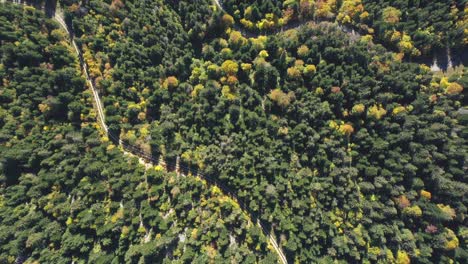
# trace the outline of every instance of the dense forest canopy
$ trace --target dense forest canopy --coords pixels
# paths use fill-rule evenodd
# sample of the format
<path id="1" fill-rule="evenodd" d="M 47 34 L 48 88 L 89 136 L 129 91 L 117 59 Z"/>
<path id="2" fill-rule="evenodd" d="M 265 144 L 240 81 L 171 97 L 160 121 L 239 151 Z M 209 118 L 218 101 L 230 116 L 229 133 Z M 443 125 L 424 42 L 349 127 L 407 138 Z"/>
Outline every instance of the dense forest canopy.
<path id="1" fill-rule="evenodd" d="M 273 263 L 277 257 L 269 248 L 259 228 L 249 221 L 238 205 L 201 179 L 193 177 L 178 177 L 175 173 L 167 174 L 159 166 L 146 170 L 134 159 L 124 157 L 119 149 L 96 130 L 90 94 L 81 75 L 78 61 L 66 39 L 66 35 L 56 23 L 32 8 L 9 5 L 0 5 L 1 73 L 3 80 L 0 95 L 1 104 L 0 113 L 0 263 L 38 262 L 43 263 L 126 263 L 156 263 L 163 259 L 167 262 L 198 262 Z"/>
<path id="2" fill-rule="evenodd" d="M 467 68 L 462 67 L 443 73 L 432 73 L 427 66 L 402 61 L 402 54 L 414 56 L 447 46 L 466 48 L 466 1 L 329 1 L 220 1 L 227 14 L 212 1 L 132 0 L 87 1 L 65 0 L 61 4 L 66 20 L 105 106 L 105 114 L 110 133 L 149 154 L 197 167 L 229 187 L 250 210 L 252 220 L 265 222 L 291 263 L 463 263 L 468 257 L 466 138 L 468 119 L 460 108 L 466 105 L 463 88 L 468 86 Z M 163 172 L 159 166 L 147 171 L 134 159 L 122 156 L 116 141 L 97 131 L 91 97 L 80 71 L 79 62 L 67 42 L 67 35 L 53 22 L 32 8 L 1 5 L 0 48 L 2 75 L 0 125 L 0 209 L 0 261 L 13 262 L 19 258 L 43 262 L 78 261 L 101 262 L 194 262 L 273 263 L 277 258 L 261 231 L 249 221 L 237 204 L 195 177 Z M 333 21 L 353 27 L 363 33 L 362 37 L 351 36 L 341 30 Z M 297 23 L 292 29 L 273 34 L 262 25 L 274 25 L 270 28 Z M 268 34 L 247 34 L 244 28 Z"/>
<path id="3" fill-rule="evenodd" d="M 357 30 L 365 36 L 384 44 L 388 47 L 413 57 L 429 54 L 447 47 L 460 49 L 468 47 L 468 2 L 464 0 L 437 0 L 433 1 L 421 0 L 292 0 L 277 1 L 273 0 L 260 1 L 256 0 L 242 1 L 238 0 L 218 0 L 229 14 L 247 30 L 266 32 L 302 21 L 312 20 L 317 21 L 334 21 Z"/>

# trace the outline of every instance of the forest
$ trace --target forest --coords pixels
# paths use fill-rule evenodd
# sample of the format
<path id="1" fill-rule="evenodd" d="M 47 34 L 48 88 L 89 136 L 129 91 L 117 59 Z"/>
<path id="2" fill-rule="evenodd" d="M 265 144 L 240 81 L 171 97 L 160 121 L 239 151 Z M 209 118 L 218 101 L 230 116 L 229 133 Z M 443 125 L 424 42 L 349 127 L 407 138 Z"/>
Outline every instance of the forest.
<path id="1" fill-rule="evenodd" d="M 123 156 L 121 151 L 97 130 L 90 92 L 86 90 L 77 59 L 72 53 L 65 34 L 54 21 L 45 18 L 42 13 L 33 9 L 0 5 L 1 49 L 3 85 L 0 94 L 1 105 L 0 112 L 1 157 L 0 178 L 0 263 L 22 263 L 25 261 L 43 263 L 155 263 L 164 258 L 166 264 L 173 261 L 203 263 L 211 262 L 224 263 L 228 260 L 238 263 L 273 263 L 277 257 L 269 248 L 259 228 L 251 223 L 237 204 L 200 178 L 178 176 L 174 173 L 165 173 L 160 165 L 147 170 L 135 159 Z"/>
<path id="2" fill-rule="evenodd" d="M 466 49 L 468 3 L 461 1 L 410 1 L 324 0 L 250 1 L 220 0 L 221 10 L 215 1 L 135 0 L 62 0 L 58 5 L 83 57 L 81 63 L 70 44 L 70 36 L 36 7 L 0 4 L 0 202 L 0 263 L 86 263 L 276 263 L 279 258 L 262 230 L 253 224 L 258 220 L 265 225 L 291 263 L 464 263 L 468 256 L 467 195 L 467 99 L 468 71 L 463 65 L 445 72 L 432 72 L 427 65 L 406 62 L 405 57 L 417 57 L 445 47 Z M 144 153 L 202 171 L 236 192 L 237 202 L 190 170 L 181 174 L 166 171 L 160 166 L 146 168 L 134 157 L 123 154 L 121 145 L 109 135 L 117 135 L 122 142 L 136 147 Z M 98 127 L 92 94 L 79 63 L 85 64 L 103 102 L 109 136 Z M 342 27 L 353 27 L 361 36 L 348 34 Z M 45 1 L 33 1 L 38 7 Z"/>
<path id="3" fill-rule="evenodd" d="M 468 44 L 468 12 L 465 0 L 440 0 L 430 1 L 418 0 L 414 1 L 404 0 L 287 0 L 280 1 L 270 0 L 263 1 L 253 0 L 242 1 L 238 0 L 219 0 L 229 14 L 246 29 L 252 31 L 268 32 L 292 24 L 307 20 L 336 22 L 342 25 L 355 29 L 367 38 L 373 39 L 377 42 L 383 44 L 387 47 L 411 57 L 417 57 L 423 55 L 428 55 L 446 48 L 466 48 Z"/>

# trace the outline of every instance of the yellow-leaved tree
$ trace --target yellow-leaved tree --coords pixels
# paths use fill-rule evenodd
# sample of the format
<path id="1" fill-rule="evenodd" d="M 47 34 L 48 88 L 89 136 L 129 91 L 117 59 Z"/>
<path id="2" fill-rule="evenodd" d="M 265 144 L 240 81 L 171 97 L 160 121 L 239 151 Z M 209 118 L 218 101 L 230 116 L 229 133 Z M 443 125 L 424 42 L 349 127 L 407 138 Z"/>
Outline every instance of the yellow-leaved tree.
<path id="1" fill-rule="evenodd" d="M 236 75 L 238 71 L 239 66 L 238 65 L 235 61 L 229 60 L 227 60 L 222 63 L 221 68 L 224 72 L 225 74 L 230 75 Z"/>
<path id="2" fill-rule="evenodd" d="M 355 23 L 354 19 L 357 15 L 361 14 L 364 10 L 364 6 L 362 5 L 361 0 L 344 0 L 340 8 L 339 13 L 337 17 L 337 21 L 344 24 L 352 24 L 354 21 Z"/>
<path id="3" fill-rule="evenodd" d="M 375 118 L 376 120 L 380 120 L 387 112 L 384 107 L 380 104 L 378 105 L 374 105 L 369 108 L 367 113 L 368 115 L 369 116 Z"/>
<path id="4" fill-rule="evenodd" d="M 399 22 L 401 17 L 402 13 L 399 9 L 389 6 L 382 10 L 382 19 L 387 23 L 391 24 L 395 24 Z"/>
<path id="5" fill-rule="evenodd" d="M 336 13 L 337 5 L 336 0 L 320 0 L 322 1 L 317 1 L 315 4 L 315 17 L 318 19 L 330 19 L 334 17 Z"/>
<path id="6" fill-rule="evenodd" d="M 272 90 L 269 95 L 269 98 L 279 106 L 282 108 L 284 108 L 288 106 L 294 98 L 294 94 L 293 92 L 285 93 L 278 88 L 273 90 Z"/>
<path id="7" fill-rule="evenodd" d="M 172 89 L 176 88 L 179 84 L 179 83 L 178 79 L 174 76 L 170 76 L 166 78 L 166 79 L 163 83 L 163 88 L 168 89 Z"/>
<path id="8" fill-rule="evenodd" d="M 234 19 L 231 15 L 227 14 L 224 14 L 222 17 L 221 21 L 223 25 L 223 26 L 227 28 L 232 27 L 232 26 L 234 23 Z"/>

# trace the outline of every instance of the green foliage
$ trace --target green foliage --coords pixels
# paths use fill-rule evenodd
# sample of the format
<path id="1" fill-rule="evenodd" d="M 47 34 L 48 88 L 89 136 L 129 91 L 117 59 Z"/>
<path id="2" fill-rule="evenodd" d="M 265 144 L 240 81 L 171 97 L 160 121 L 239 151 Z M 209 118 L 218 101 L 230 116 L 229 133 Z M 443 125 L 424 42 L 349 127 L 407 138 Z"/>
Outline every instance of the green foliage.
<path id="1" fill-rule="evenodd" d="M 294 25 L 299 21 L 318 20 L 335 20 L 341 24 L 351 26 L 367 37 L 371 37 L 389 47 L 411 56 L 427 55 L 439 51 L 447 45 L 451 48 L 465 48 L 468 43 L 468 17 L 466 1 L 456 0 L 449 3 L 444 0 L 429 1 L 377 0 L 346 0 L 342 1 L 330 0 L 312 1 L 314 0 L 260 1 L 250 0 L 246 1 L 234 0 L 222 0 L 222 5 L 225 11 L 230 14 L 245 28 L 250 31 L 271 31 L 282 27 L 287 24 Z M 396 38 L 395 31 L 400 37 Z"/>
<path id="2" fill-rule="evenodd" d="M 56 31 L 58 27 L 56 23 L 45 18 L 40 12 L 24 13 L 23 7 L 2 4 L 0 8 L 1 18 L 7 17 L 11 19 L 1 24 L 2 32 L 11 37 L 7 39 L 2 36 L 0 52 L 2 64 L 3 83 L 1 87 L 0 158 L 0 263 L 13 263 L 17 261 L 52 263 L 88 262 L 93 263 L 160 262 L 163 258 L 168 261 L 189 263 L 193 260 L 242 263 L 267 261 L 276 262 L 276 256 L 267 247 L 267 240 L 263 235 L 250 229 L 251 224 L 235 202 L 218 192 L 212 192 L 212 188 L 205 182 L 193 176 L 185 177 L 163 172 L 157 167 L 146 169 L 138 163 L 137 158 L 126 157 L 93 127 L 95 120 L 89 93 L 85 88 L 83 79 L 80 75 L 76 58 L 68 45 L 52 36 L 51 32 Z M 43 56 L 34 61 L 30 61 L 30 56 L 14 56 L 22 46 L 13 43 L 26 43 L 41 51 Z M 174 81 L 169 79 L 169 86 L 175 90 Z M 55 51 L 50 54 L 46 52 L 52 47 Z M 35 33 L 40 28 L 41 36 Z"/>
<path id="3" fill-rule="evenodd" d="M 78 43 L 105 104 L 106 120 L 115 134 L 149 153 L 161 154 L 168 160 L 181 156 L 183 162 L 197 166 L 234 192 L 242 203 L 248 205 L 254 221 L 259 218 L 272 233 L 290 261 L 301 263 L 360 262 L 393 263 L 431 263 L 462 262 L 466 253 L 466 135 L 463 131 L 464 119 L 457 112 L 463 102 L 463 88 L 467 83 L 466 71 L 449 77 L 434 76 L 423 66 L 398 61 L 381 46 L 350 39 L 331 23 L 311 24 L 275 35 L 244 39 L 227 26 L 235 28 L 239 19 L 247 18 L 264 31 L 282 24 L 283 8 L 297 11 L 297 19 L 337 19 L 376 36 L 389 45 L 411 54 L 422 49 L 414 23 L 437 26 L 436 32 L 444 32 L 434 45 L 449 38 L 458 41 L 460 36 L 451 34 L 438 10 L 430 13 L 434 19 L 415 19 L 415 12 L 441 6 L 437 1 L 433 4 L 392 2 L 392 6 L 402 11 L 399 19 L 390 20 L 390 14 L 400 16 L 394 9 L 385 9 L 389 14 L 381 15 L 388 1 L 223 1 L 235 21 L 213 10 L 212 1 L 92 1 L 63 1 Z M 122 156 L 117 147 L 96 132 L 90 94 L 77 70 L 77 60 L 63 43 L 56 24 L 33 11 L 1 5 L 1 73 L 3 77 L 0 93 L 0 207 L 0 262 L 13 262 L 18 257 L 41 262 L 157 262 L 164 258 L 168 262 L 273 263 L 275 258 L 260 230 L 249 222 L 236 204 L 197 178 L 162 172 L 161 168 L 146 170 L 134 159 Z"/>
<path id="4" fill-rule="evenodd" d="M 93 47 L 92 52 L 97 59 L 103 53 L 108 55 L 113 74 L 108 76 L 104 97 L 107 108 L 124 133 L 133 130 L 135 144 L 149 143 L 153 152 L 160 152 L 167 158 L 181 157 L 184 162 L 198 166 L 237 193 L 238 197 L 265 223 L 270 226 L 289 259 L 304 263 L 317 262 L 327 255 L 331 259 L 347 261 L 395 261 L 404 240 L 407 257 L 423 262 L 437 262 L 448 256 L 442 247 L 432 247 L 433 236 L 424 231 L 431 223 L 440 229 L 449 224 L 461 225 L 460 219 L 447 217 L 436 205 L 442 201 L 461 213 L 465 211 L 462 198 L 467 186 L 463 181 L 465 157 L 453 147 L 463 144 L 465 139 L 457 135 L 459 127 L 453 119 L 462 97 L 459 87 L 455 85 L 448 89 L 450 83 L 462 84 L 462 79 L 443 82 L 443 89 L 430 88 L 432 76 L 424 67 L 397 61 L 380 46 L 350 41 L 345 34 L 331 24 L 309 25 L 280 34 L 242 40 L 237 32 L 222 25 L 222 13 L 213 14 L 215 23 L 206 33 L 208 37 L 196 44 L 187 45 L 172 41 L 170 48 L 192 55 L 189 61 L 176 52 L 154 63 L 141 64 L 132 53 L 138 49 L 143 58 L 148 57 L 146 49 L 130 48 L 127 52 L 117 53 L 108 45 L 103 50 Z M 129 32 L 144 32 L 158 43 L 165 33 L 158 28 L 145 29 L 144 25 L 158 22 L 142 14 L 142 6 L 128 6 L 126 15 L 139 22 L 125 29 Z M 354 11 L 341 10 L 330 1 L 325 1 L 329 6 L 321 6 L 318 12 L 332 18 L 327 12 L 341 12 L 351 18 L 351 25 L 370 22 L 363 14 L 367 9 L 366 2 L 352 1 L 346 2 Z M 85 5 L 93 11 L 83 17 L 73 16 L 74 23 L 79 24 L 85 21 L 102 21 L 106 32 L 120 23 L 107 20 L 104 12 L 93 5 Z M 122 120 L 120 111 L 136 103 L 146 118 Z M 91 48 L 91 39 L 108 39 L 95 33 L 92 26 L 80 39 Z M 161 8 L 175 19 L 166 28 L 176 28 L 178 17 L 186 16 L 168 7 Z M 170 75 L 177 78 L 179 86 L 165 90 L 165 81 Z M 115 46 L 126 45 L 138 39 L 133 36 L 126 39 L 115 39 Z M 431 200 L 417 198 L 422 188 L 431 193 Z M 233 11 L 234 29 L 242 15 Z M 182 40 L 187 33 L 182 29 L 174 33 Z M 408 243 L 410 237 L 421 237 L 417 244 Z M 249 16 L 263 13 L 253 7 Z M 407 199 L 405 206 L 398 202 L 399 196 Z M 146 136 L 140 131 L 143 126 L 150 131 Z M 412 184 L 415 178 L 421 179 L 422 183 Z M 178 198 L 182 192 L 172 188 Z M 259 22 L 267 16 L 259 16 L 255 21 Z M 155 68 L 159 74 L 149 75 Z M 360 225 L 359 234 L 352 233 Z M 328 126 L 335 121 L 335 129 Z"/>
<path id="5" fill-rule="evenodd" d="M 369 12 L 369 19 L 363 23 L 367 28 L 371 28 L 376 37 L 376 39 L 393 47 L 404 46 L 403 52 L 414 55 L 422 53 L 427 55 L 448 45 L 452 48 L 461 48 L 466 47 L 466 20 L 466 2 L 462 1 L 452 1 L 451 3 L 441 0 L 426 2 L 414 1 L 416 2 L 381 0 L 377 1 L 369 0 L 362 0 L 363 4 L 367 12 Z M 396 31 L 407 35 L 406 40 L 399 43 L 391 43 L 389 32 Z M 414 46 L 409 49 L 409 45 Z"/>

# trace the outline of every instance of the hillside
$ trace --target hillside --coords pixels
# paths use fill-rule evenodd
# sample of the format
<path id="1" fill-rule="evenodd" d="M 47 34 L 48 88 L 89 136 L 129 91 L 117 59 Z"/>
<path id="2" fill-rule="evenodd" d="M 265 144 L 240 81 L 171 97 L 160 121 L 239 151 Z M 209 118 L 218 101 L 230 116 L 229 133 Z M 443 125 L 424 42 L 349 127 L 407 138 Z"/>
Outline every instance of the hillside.
<path id="1" fill-rule="evenodd" d="M 353 28 L 367 37 L 375 40 L 394 50 L 401 52 L 408 56 L 416 57 L 440 51 L 447 47 L 457 49 L 466 49 L 468 42 L 468 6 L 466 1 L 462 0 L 411 1 L 403 0 L 392 1 L 388 0 L 292 0 L 276 1 L 270 0 L 264 1 L 250 0 L 246 1 L 234 0 L 219 0 L 225 9 L 230 14 L 247 30 L 268 32 L 298 21 L 333 21 L 345 26 Z"/>
<path id="2" fill-rule="evenodd" d="M 145 170 L 136 159 L 123 156 L 121 151 L 96 129 L 91 97 L 79 70 L 78 60 L 67 42 L 65 34 L 54 21 L 45 18 L 41 11 L 3 4 L 0 8 L 2 46 L 1 50 L 3 83 L 0 94 L 1 106 L 0 185 L 0 263 L 18 263 L 27 262 L 54 263 L 89 262 L 93 263 L 156 262 L 164 258 L 168 261 L 223 262 L 228 260 L 241 263 L 270 263 L 277 258 L 269 248 L 261 232 L 230 198 L 225 196 L 216 188 L 208 186 L 204 180 L 194 177 L 179 177 L 174 173 L 166 173 L 158 166 Z"/>
<path id="3" fill-rule="evenodd" d="M 58 3 L 84 61 L 80 62 L 65 31 L 38 9 L 9 4 L 0 5 L 0 72 L 3 77 L 0 98 L 0 263 L 29 262 L 170 263 L 275 263 L 285 254 L 288 263 L 459 263 L 468 258 L 467 243 L 467 119 L 462 107 L 466 106 L 467 68 L 462 66 L 435 74 L 427 65 L 406 62 L 408 57 L 418 57 L 444 48 L 466 49 L 464 1 L 408 3 L 404 1 L 219 1 L 134 0 L 90 1 L 65 0 Z M 185 169 L 168 173 L 162 166 L 143 167 L 134 156 L 122 154 L 122 145 L 138 148 L 136 155 L 154 157 Z M 95 100 L 81 68 L 84 64 L 103 104 L 108 135 L 96 120 Z M 195 175 L 212 177 L 221 189 Z M 362 34 L 349 33 L 348 27 Z M 256 227 L 258 220 L 266 229 Z"/>

